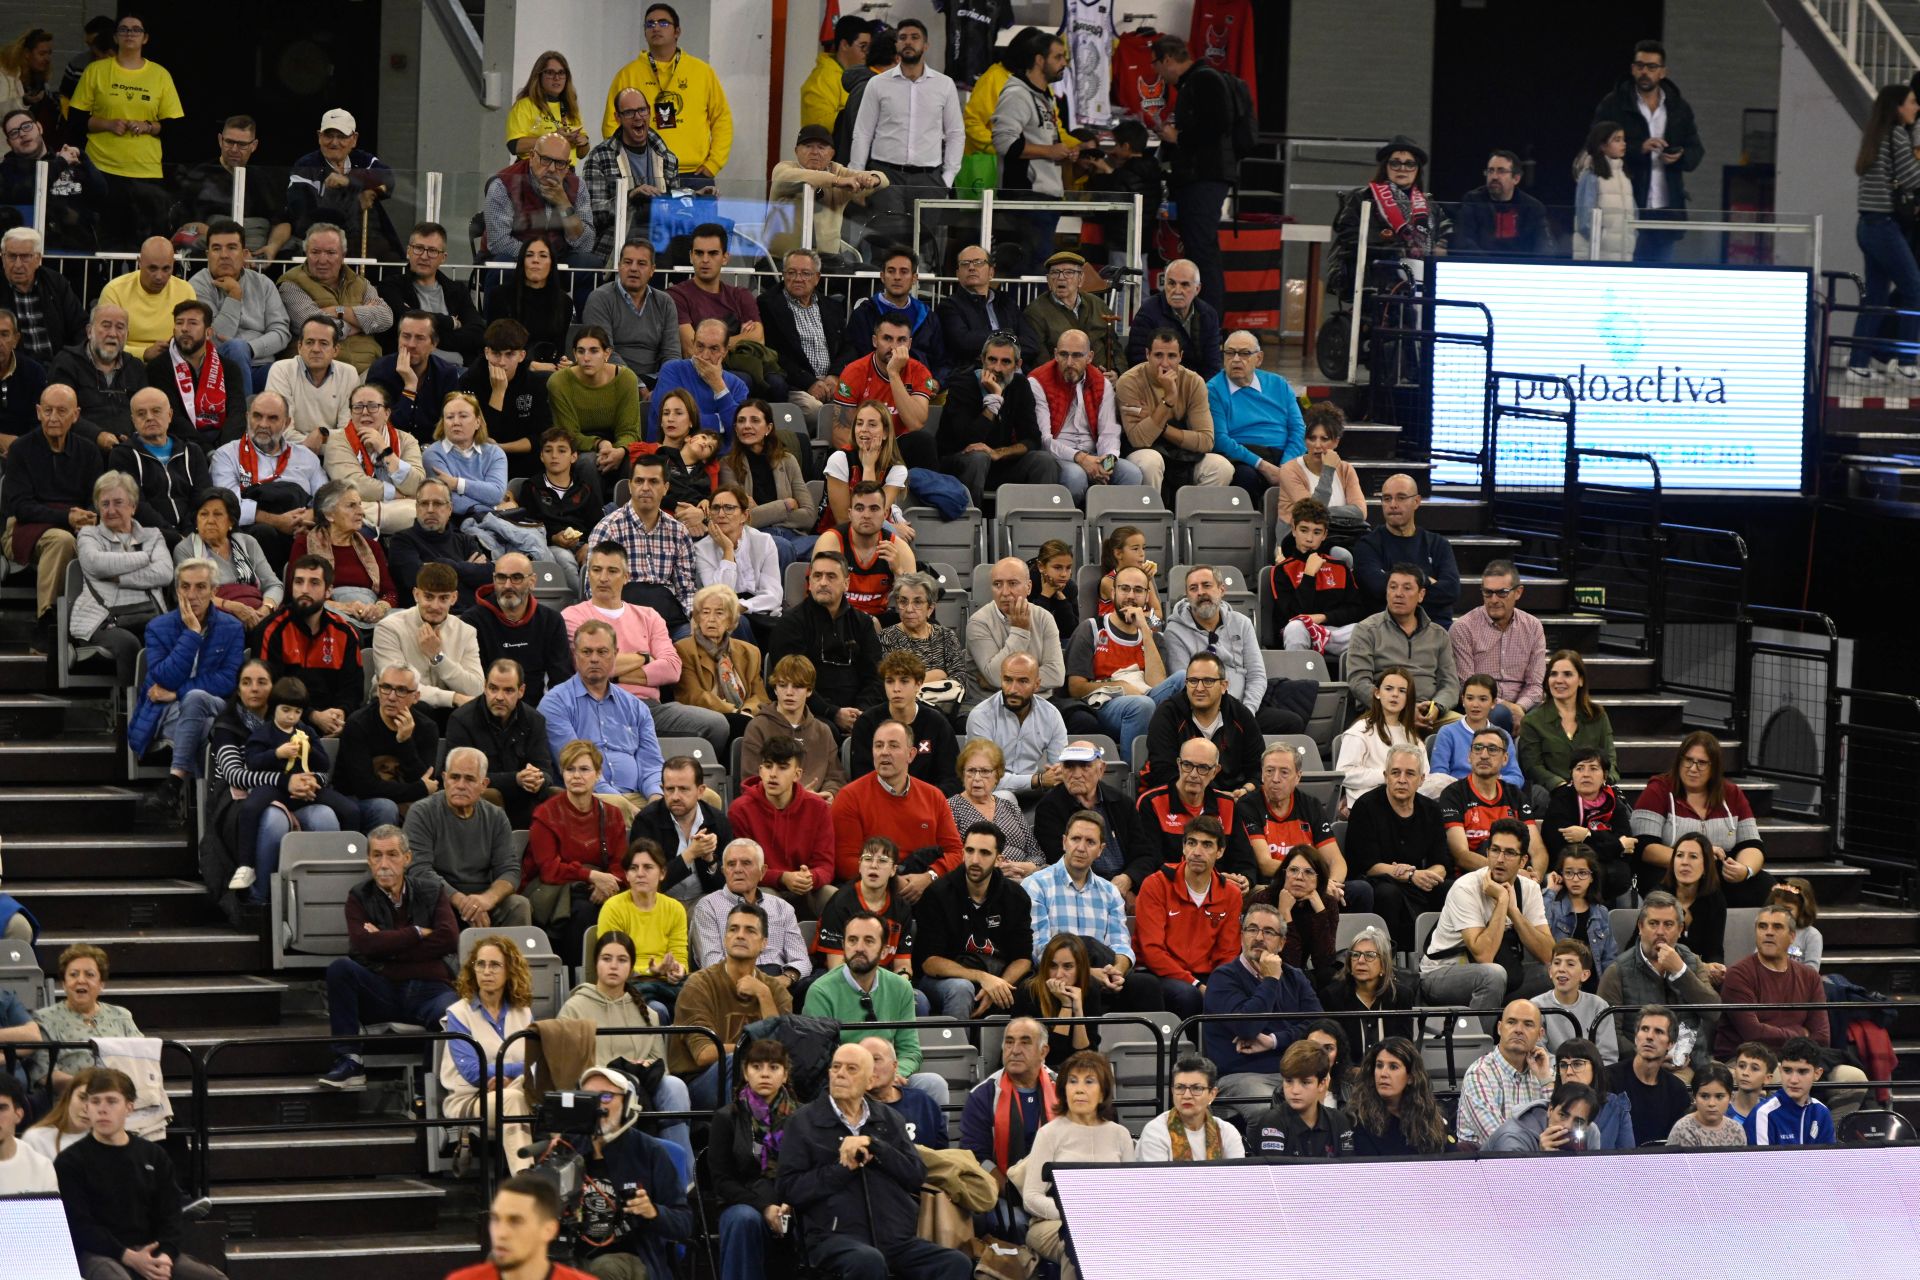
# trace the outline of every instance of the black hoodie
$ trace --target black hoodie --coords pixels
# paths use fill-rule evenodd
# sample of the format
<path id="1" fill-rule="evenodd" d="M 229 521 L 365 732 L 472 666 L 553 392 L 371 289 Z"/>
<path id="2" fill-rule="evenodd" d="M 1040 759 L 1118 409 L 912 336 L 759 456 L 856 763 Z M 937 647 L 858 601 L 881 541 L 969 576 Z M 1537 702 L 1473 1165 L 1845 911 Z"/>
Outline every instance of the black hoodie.
<path id="1" fill-rule="evenodd" d="M 460 616 L 476 631 L 483 670 L 499 659 L 512 659 L 521 665 L 525 682 L 524 703 L 536 706 L 549 687 L 563 682 L 574 674 L 566 627 L 559 613 L 535 602 L 518 623 L 508 619 L 495 603 L 495 587 L 490 583 L 477 589 L 474 606 Z"/>
<path id="2" fill-rule="evenodd" d="M 474 606 L 477 589 L 491 585 L 492 571 L 491 559 L 475 562 L 469 558 L 478 553 L 484 555 L 484 549 L 477 539 L 461 531 L 450 522 L 437 533 L 418 523 L 384 538 L 387 556 L 403 604 L 411 600 L 416 577 L 423 564 L 437 562 L 453 567 L 459 582 L 459 592 L 456 607 L 464 611 Z"/>

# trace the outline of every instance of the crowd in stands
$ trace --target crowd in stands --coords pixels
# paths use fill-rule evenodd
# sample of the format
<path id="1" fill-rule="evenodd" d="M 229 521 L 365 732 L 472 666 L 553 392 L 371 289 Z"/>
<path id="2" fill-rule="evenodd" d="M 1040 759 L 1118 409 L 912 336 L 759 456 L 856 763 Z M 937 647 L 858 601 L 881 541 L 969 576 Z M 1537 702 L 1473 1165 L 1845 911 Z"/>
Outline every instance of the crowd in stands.
<path id="1" fill-rule="evenodd" d="M 334 1090 L 365 1088 L 369 1026 L 399 1022 L 458 1031 L 437 1064 L 443 1115 L 475 1120 L 530 1113 L 535 990 L 514 931 L 540 930 L 577 981 L 557 1018 L 603 1030 L 572 1065 L 601 1112 L 573 1147 L 589 1173 L 580 1255 L 596 1276 L 654 1275 L 693 1228 L 683 1189 L 700 1141 L 716 1184 L 722 1275 L 751 1277 L 790 1234 L 835 1275 L 966 1276 L 970 1262 L 917 1236 L 919 1185 L 952 1137 L 994 1184 L 981 1226 L 1065 1260 L 1048 1160 L 1184 1160 L 1833 1141 L 1832 1117 L 1810 1089 L 1832 1066 L 1826 1013 L 1701 1008 L 1823 1000 L 1813 887 L 1772 876 L 1752 810 L 1704 731 L 1631 800 L 1580 653 L 1549 650 L 1516 565 L 1495 560 L 1470 588 L 1408 474 L 1381 484 L 1377 526 L 1332 404 L 1303 404 L 1248 331 L 1224 331 L 1215 209 L 1230 183 L 1231 86 L 1175 36 L 1153 50 L 1180 103 L 1162 128 L 1187 247 L 1132 318 L 1108 314 L 1104 280 L 1035 213 L 1005 253 L 948 245 L 959 286 L 936 304 L 923 297 L 909 202 L 953 191 L 980 115 L 1006 189 L 1051 198 L 1124 169 L 1064 128 L 1049 93 L 1067 42 L 1035 30 L 1013 40 L 986 110 L 926 61 L 927 28 L 842 18 L 803 95 L 807 117 L 771 195 L 815 190 L 814 248 L 782 245 L 780 281 L 757 295 L 727 281 L 728 228 L 692 227 L 689 277 L 658 289 L 651 199 L 716 184 L 734 129 L 720 75 L 678 47 L 678 14 L 648 6 L 646 53 L 615 77 L 596 144 L 562 53 L 541 54 L 508 118 L 512 161 L 485 188 L 485 253 L 513 266 L 477 307 L 439 224 L 392 225 L 392 176 L 336 107 L 287 187 L 231 220 L 232 173 L 259 143 L 247 116 L 225 121 L 219 159 L 170 204 L 159 182 L 159 131 L 181 110 L 133 15 L 110 26 L 96 61 L 152 86 L 135 112 L 116 77 L 86 69 L 66 120 L 23 98 L 37 131 L 87 126 L 63 203 L 140 257 L 83 304 L 26 227 L 6 232 L 0 316 L 0 504 L 7 560 L 34 572 L 39 647 L 114 671 L 133 753 L 168 769 L 149 806 L 171 822 L 202 806 L 202 862 L 232 919 L 258 924 L 289 832 L 362 831 L 368 872 L 343 906 L 347 952 L 325 970 Z M 59 1187 L 89 1276 L 217 1275 L 181 1252 L 171 1164 L 126 1127 L 136 1084 L 66 1049 L 22 1082 L 0 1074 L 0 1192 Z M 949 621 L 923 531 L 1015 483 L 1146 486 L 1170 508 L 1186 486 L 1233 487 L 1281 512 L 1251 599 L 1230 599 L 1220 565 L 1166 575 L 1138 527 L 1112 528 L 1095 560 L 1064 540 L 984 566 L 989 593 Z M 1677 210 L 1700 148 L 1656 46 L 1641 45 L 1621 126 L 1597 140 L 1581 196 L 1612 213 L 1623 166 L 1629 208 Z M 1089 1018 L 1154 1011 L 1212 1016 L 1172 1066 L 1172 1108 L 1133 1132 L 1115 1121 L 1116 1073 Z M 61 1004 L 0 1009 L 0 1042 L 139 1037 L 96 946 L 60 955 Z M 1451 234 L 1502 253 L 1549 234 L 1500 151 Z M 1415 181 L 1426 154 L 1396 138 L 1369 195 L 1404 252 L 1438 250 L 1446 233 Z M 1409 1010 L 1460 1007 L 1496 1035 L 1443 1112 Z M 1356 712 L 1317 771 L 1302 737 L 1319 686 L 1268 675 L 1268 649 L 1314 651 L 1341 673 Z M 994 1071 L 959 1099 L 923 1056 L 928 1018 L 1004 1018 Z M 549 1183 L 512 1176 L 493 1206 L 494 1261 L 546 1246 L 561 1226 Z M 843 1026 L 800 1097 L 790 1046 L 742 1030 L 796 1012 Z M 863 257 L 880 268 L 880 291 L 851 309 L 820 291 L 823 271 Z M 1759 907 L 1751 953 L 1726 964 L 1728 908 Z M 345 260 L 373 244 L 408 264 L 377 284 Z M 824 446 L 777 427 L 780 404 L 822 419 Z M 190 225 L 207 266 L 182 280 L 173 231 Z M 577 309 L 561 266 L 612 269 Z M 516 1176 L 536 1160 L 516 1119 L 499 1154 Z M 1024 308 L 996 285 L 996 271 L 1046 278 Z M 1665 136 L 1633 151 L 1649 95 L 1664 103 Z M 1638 904 L 1633 937 L 1614 937 L 1608 909 Z M 1381 920 L 1338 942 L 1342 912 Z M 270 281 L 258 266 L 296 252 L 301 263 Z"/>

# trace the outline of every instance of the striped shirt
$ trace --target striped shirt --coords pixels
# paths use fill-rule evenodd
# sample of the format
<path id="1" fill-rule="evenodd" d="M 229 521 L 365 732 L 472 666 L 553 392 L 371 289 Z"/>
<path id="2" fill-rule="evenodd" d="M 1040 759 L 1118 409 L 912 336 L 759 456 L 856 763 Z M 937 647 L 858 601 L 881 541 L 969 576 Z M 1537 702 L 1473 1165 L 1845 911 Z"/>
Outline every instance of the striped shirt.
<path id="1" fill-rule="evenodd" d="M 1893 210 L 1892 189 L 1912 189 L 1920 186 L 1920 161 L 1916 161 L 1913 154 L 1913 134 L 1909 127 L 1895 124 L 1878 150 L 1870 167 L 1858 177 L 1858 209 L 1860 213 L 1890 214 Z"/>
<path id="2" fill-rule="evenodd" d="M 697 586 L 692 540 L 678 519 L 659 513 L 653 529 L 649 531 L 630 505 L 624 505 L 602 519 L 586 540 L 589 546 L 608 540 L 618 542 L 625 550 L 632 582 L 665 586 L 672 591 L 684 608 L 691 612 L 691 598 Z"/>
<path id="3" fill-rule="evenodd" d="M 1129 937 L 1124 899 L 1111 882 L 1090 872 L 1083 887 L 1074 885 L 1063 858 L 1019 882 L 1032 899 L 1031 923 L 1036 962 L 1048 939 L 1063 932 L 1097 940 L 1133 963 L 1136 957 Z"/>

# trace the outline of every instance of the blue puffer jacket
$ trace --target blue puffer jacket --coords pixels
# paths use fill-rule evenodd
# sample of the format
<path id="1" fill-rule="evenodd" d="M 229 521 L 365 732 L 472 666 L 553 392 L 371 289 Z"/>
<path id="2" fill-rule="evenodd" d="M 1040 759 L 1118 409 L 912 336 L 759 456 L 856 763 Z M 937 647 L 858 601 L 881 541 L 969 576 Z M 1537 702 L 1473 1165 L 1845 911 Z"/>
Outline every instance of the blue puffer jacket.
<path id="1" fill-rule="evenodd" d="M 162 614 L 146 626 L 144 633 L 147 683 L 171 690 L 179 699 L 197 688 L 224 699 L 236 692 L 238 674 L 245 656 L 245 629 L 237 619 L 219 609 L 210 608 L 202 631 L 197 633 L 185 627 L 178 609 Z M 143 688 L 138 695 L 128 732 L 129 748 L 137 755 L 144 755 L 150 746 L 161 717 L 162 705 L 147 698 Z"/>

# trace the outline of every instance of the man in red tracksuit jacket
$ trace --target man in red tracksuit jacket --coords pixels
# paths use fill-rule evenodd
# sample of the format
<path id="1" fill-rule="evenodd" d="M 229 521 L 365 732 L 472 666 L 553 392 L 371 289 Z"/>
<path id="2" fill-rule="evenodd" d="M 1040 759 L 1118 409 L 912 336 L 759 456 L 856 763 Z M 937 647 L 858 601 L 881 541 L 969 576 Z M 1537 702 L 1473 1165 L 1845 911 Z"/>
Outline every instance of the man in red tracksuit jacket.
<path id="1" fill-rule="evenodd" d="M 1212 816 L 1202 816 L 1187 823 L 1182 861 L 1170 863 L 1146 878 L 1138 893 L 1135 916 L 1136 944 L 1142 967 L 1159 978 L 1168 1010 L 1183 1019 L 1201 1013 L 1206 981 L 1216 967 L 1231 963 L 1239 953 L 1239 932 L 1242 898 L 1239 888 L 1213 870 L 1227 842 L 1223 826 Z"/>
<path id="2" fill-rule="evenodd" d="M 800 785 L 805 750 L 796 739 L 782 736 L 769 739 L 763 746 L 757 779 L 748 779 L 741 794 L 729 808 L 728 816 L 735 838 L 755 840 L 765 854 L 762 888 L 788 899 L 803 918 L 816 918 L 833 891 L 835 872 L 833 819 L 828 804 Z"/>

